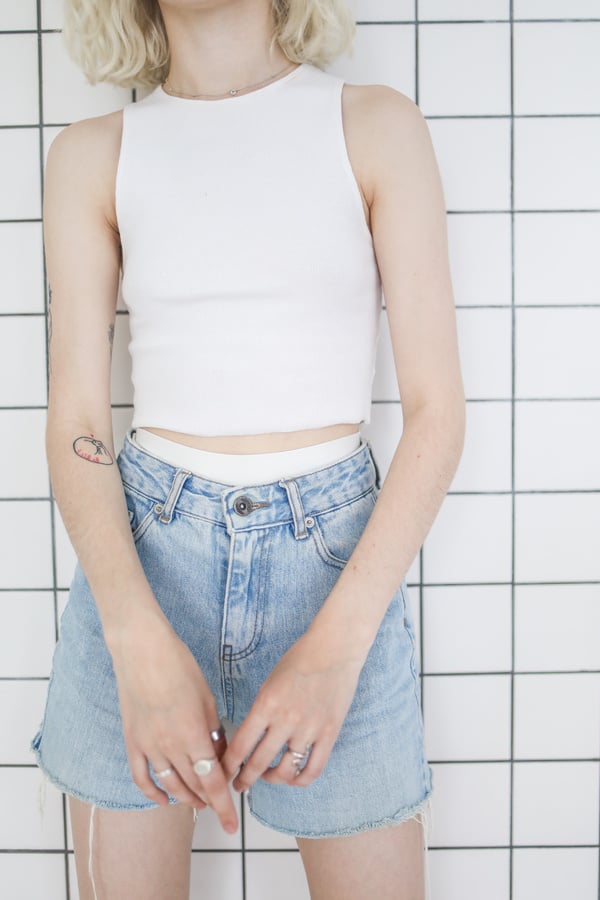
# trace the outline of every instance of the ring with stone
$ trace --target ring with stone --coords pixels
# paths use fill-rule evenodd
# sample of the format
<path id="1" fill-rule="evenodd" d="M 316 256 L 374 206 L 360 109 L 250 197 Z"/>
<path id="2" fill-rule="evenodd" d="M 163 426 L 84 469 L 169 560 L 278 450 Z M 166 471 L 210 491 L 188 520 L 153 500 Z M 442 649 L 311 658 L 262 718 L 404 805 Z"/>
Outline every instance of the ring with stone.
<path id="1" fill-rule="evenodd" d="M 208 775 L 212 770 L 217 760 L 216 756 L 209 758 L 203 758 L 198 760 L 193 764 L 193 768 L 196 773 L 201 776 Z"/>
<path id="2" fill-rule="evenodd" d="M 166 777 L 172 774 L 173 772 L 172 768 L 166 768 L 166 769 L 156 772 L 155 773 L 158 778 L 161 778 Z"/>

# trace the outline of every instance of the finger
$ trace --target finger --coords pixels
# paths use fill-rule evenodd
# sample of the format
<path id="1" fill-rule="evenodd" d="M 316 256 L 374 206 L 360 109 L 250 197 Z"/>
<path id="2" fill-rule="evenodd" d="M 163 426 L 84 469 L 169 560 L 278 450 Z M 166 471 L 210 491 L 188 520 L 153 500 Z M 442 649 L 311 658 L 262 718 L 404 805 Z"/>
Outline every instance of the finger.
<path id="1" fill-rule="evenodd" d="M 161 765 L 150 763 L 155 775 L 161 785 L 167 788 L 171 794 L 179 799 L 184 796 L 187 797 L 186 803 L 190 803 L 191 799 L 189 795 L 190 793 L 177 773 L 174 766 L 169 765 L 167 761 L 163 758 Z M 199 795 L 195 799 L 193 804 L 195 808 L 201 809 L 207 806 L 206 798 Z M 174 793 L 176 791 L 180 792 L 178 794 Z"/>
<path id="2" fill-rule="evenodd" d="M 267 730 L 267 731 L 244 764 L 233 782 L 234 789 L 239 791 L 246 790 L 267 770 L 286 742 L 286 731 Z"/>
<path id="3" fill-rule="evenodd" d="M 135 784 L 142 791 L 146 797 L 160 805 L 167 805 L 169 801 L 167 794 L 157 786 L 150 776 L 147 757 L 137 750 L 128 749 L 130 770 Z"/>
<path id="4" fill-rule="evenodd" d="M 321 774 L 330 755 L 333 743 L 322 740 L 312 744 L 312 749 L 307 762 L 297 775 L 292 754 L 288 752 L 284 753 L 280 764 L 265 774 L 263 780 L 273 783 L 286 783 L 292 786 L 304 787 L 309 785 Z M 295 740 L 289 742 L 292 748 L 300 750 L 303 745 Z"/>
<path id="5" fill-rule="evenodd" d="M 220 761 L 226 751 L 227 747 L 227 740 L 223 726 L 219 722 L 219 725 L 212 729 L 210 733 L 214 749 L 214 753 Z"/>
<path id="6" fill-rule="evenodd" d="M 262 720 L 251 710 L 246 718 L 238 728 L 221 760 L 221 764 L 228 780 L 233 778 L 244 761 L 251 753 L 264 736 L 268 723 Z"/>
<path id="7" fill-rule="evenodd" d="M 201 809 L 208 805 L 206 798 L 200 794 L 190 790 L 181 777 L 175 765 L 165 764 L 159 767 L 158 771 L 164 771 L 163 775 L 159 777 L 155 770 L 155 775 L 166 790 L 180 802 L 193 807 Z"/>
<path id="8" fill-rule="evenodd" d="M 237 830 L 238 822 L 235 808 L 221 764 L 217 759 L 214 766 L 209 774 L 201 776 L 195 772 L 191 758 L 182 756 L 177 762 L 177 768 L 188 786 L 196 792 L 201 791 L 217 815 L 225 831 L 232 833 Z M 194 760 L 209 758 L 214 754 L 200 752 L 194 756 Z"/>

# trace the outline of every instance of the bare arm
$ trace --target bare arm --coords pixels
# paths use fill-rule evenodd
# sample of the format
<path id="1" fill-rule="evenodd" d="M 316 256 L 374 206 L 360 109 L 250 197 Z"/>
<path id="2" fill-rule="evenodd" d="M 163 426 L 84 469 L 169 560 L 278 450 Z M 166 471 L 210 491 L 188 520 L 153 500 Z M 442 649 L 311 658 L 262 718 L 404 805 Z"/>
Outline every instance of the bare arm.
<path id="1" fill-rule="evenodd" d="M 237 829 L 237 818 L 220 764 L 204 780 L 193 771 L 193 761 L 225 750 L 211 741 L 210 732 L 219 726 L 216 702 L 190 649 L 175 633 L 152 592 L 133 541 L 122 480 L 115 457 L 110 400 L 110 370 L 121 253 L 114 213 L 114 176 L 120 143 L 120 128 L 115 128 L 115 114 L 75 123 L 59 133 L 48 153 L 44 199 L 45 252 L 51 289 L 50 386 L 46 446 L 51 481 L 64 523 L 93 595 L 102 623 L 105 640 L 113 661 L 126 746 L 133 780 L 148 798 L 162 805 L 170 801 L 150 777 L 148 762 L 157 770 L 172 769 L 165 786 L 179 801 L 201 809 L 207 799 L 228 831 Z"/>
<path id="2" fill-rule="evenodd" d="M 322 630 L 332 641 L 343 636 L 337 651 L 365 659 L 389 604 L 431 528 L 454 477 L 463 451 L 466 422 L 464 389 L 459 356 L 455 308 L 448 253 L 446 213 L 442 183 L 428 127 L 419 107 L 409 97 L 387 86 L 369 86 L 357 97 L 367 111 L 362 120 L 362 181 L 368 195 L 374 244 L 382 280 L 403 418 L 403 431 L 372 514 L 334 590 L 314 620 L 315 634 Z"/>
<path id="3" fill-rule="evenodd" d="M 44 194 L 44 241 L 50 289 L 49 318 L 49 351 L 50 373 L 46 450 L 52 486 L 67 532 L 93 592 L 102 621 L 107 643 L 111 649 L 128 619 L 141 613 L 163 616 L 146 579 L 131 534 L 125 497 L 114 450 L 110 401 L 110 369 L 120 262 L 120 241 L 110 207 L 110 175 L 120 136 L 113 123 L 107 128 L 106 117 L 78 122 L 59 133 L 48 153 Z"/>

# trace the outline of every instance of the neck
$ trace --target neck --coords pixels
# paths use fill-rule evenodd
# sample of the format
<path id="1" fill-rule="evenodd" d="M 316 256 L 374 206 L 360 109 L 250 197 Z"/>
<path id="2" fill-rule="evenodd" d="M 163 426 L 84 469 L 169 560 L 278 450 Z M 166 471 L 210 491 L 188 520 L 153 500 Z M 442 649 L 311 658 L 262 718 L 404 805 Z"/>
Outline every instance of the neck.
<path id="1" fill-rule="evenodd" d="M 208 8 L 190 8 L 178 2 L 160 1 L 160 5 L 169 44 L 171 60 L 168 78 L 170 86 L 175 90 L 191 94 L 217 94 L 267 79 L 291 63 L 277 44 L 269 53 L 273 25 L 270 0 L 225 0 Z"/>

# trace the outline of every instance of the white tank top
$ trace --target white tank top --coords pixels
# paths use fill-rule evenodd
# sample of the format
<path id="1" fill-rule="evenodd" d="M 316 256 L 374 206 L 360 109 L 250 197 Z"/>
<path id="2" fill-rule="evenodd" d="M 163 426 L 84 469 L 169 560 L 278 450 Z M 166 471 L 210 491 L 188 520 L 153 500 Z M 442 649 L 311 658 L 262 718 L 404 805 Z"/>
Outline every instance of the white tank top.
<path id="1" fill-rule="evenodd" d="M 283 78 L 253 92 L 219 100 L 192 100 L 168 95 L 159 84 L 144 99 L 124 107 L 122 141 L 116 177 L 116 210 L 123 254 L 121 293 L 129 315 L 134 410 L 131 427 L 159 427 L 196 435 L 238 435 L 317 428 L 338 423 L 368 423 L 382 300 L 381 283 L 372 240 L 344 140 L 341 103 L 342 79 L 305 62 Z"/>

